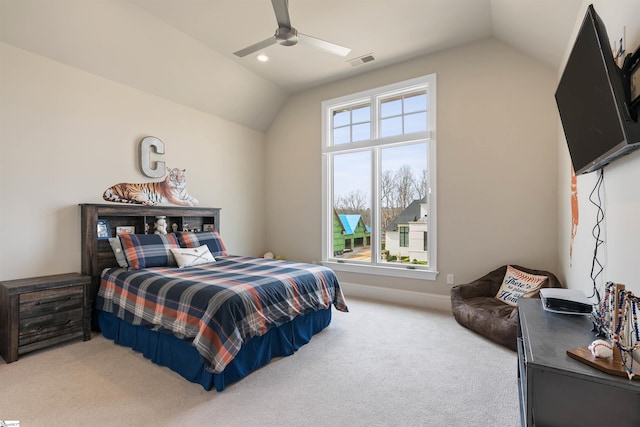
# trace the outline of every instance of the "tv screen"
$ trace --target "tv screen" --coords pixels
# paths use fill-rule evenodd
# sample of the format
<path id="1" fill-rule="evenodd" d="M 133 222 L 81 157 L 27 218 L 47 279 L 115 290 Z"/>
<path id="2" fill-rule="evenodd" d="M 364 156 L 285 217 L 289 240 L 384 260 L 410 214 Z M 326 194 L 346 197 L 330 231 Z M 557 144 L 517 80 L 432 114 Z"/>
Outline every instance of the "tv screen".
<path id="1" fill-rule="evenodd" d="M 590 172 L 602 168 L 616 158 L 640 147 L 640 132 L 638 123 L 632 119 L 631 112 L 628 108 L 628 90 L 621 71 L 615 63 L 605 27 L 592 6 L 589 6 L 559 83 L 555 96 L 574 169 L 577 174 Z"/>

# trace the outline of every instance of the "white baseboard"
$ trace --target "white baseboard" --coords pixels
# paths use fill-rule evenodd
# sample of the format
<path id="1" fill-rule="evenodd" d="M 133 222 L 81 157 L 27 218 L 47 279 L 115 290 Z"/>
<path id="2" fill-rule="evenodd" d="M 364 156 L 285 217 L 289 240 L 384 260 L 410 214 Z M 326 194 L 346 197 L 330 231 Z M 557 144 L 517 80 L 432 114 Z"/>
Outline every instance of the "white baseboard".
<path id="1" fill-rule="evenodd" d="M 451 304 L 449 295 L 441 295 L 378 287 L 345 282 L 341 282 L 341 286 L 348 304 L 349 296 L 375 300 L 383 302 L 420 307 L 442 311 L 451 312 Z"/>

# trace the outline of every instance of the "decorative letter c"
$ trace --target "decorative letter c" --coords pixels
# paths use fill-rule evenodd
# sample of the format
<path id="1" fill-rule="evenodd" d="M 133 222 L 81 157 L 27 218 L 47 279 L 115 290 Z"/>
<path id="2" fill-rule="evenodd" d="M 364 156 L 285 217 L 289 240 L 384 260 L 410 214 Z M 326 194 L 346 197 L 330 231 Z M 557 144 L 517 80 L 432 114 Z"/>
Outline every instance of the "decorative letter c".
<path id="1" fill-rule="evenodd" d="M 155 162 L 155 168 L 151 168 L 151 151 L 154 151 L 158 154 L 165 154 L 165 147 L 163 142 L 156 137 L 148 136 L 143 139 L 140 144 L 140 165 L 142 173 L 147 176 L 153 178 L 160 178 L 164 176 L 166 169 L 165 162 Z M 154 150 L 151 149 L 153 146 Z"/>

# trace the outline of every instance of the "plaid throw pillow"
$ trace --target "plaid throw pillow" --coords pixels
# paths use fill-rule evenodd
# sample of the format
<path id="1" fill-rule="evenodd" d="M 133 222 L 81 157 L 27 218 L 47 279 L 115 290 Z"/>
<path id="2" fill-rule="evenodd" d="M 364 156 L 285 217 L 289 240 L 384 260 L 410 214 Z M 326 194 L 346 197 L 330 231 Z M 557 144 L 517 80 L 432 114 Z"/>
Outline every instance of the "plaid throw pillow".
<path id="1" fill-rule="evenodd" d="M 132 270 L 136 270 L 150 267 L 165 266 L 175 266 L 176 264 L 170 249 L 180 247 L 175 234 L 160 235 L 152 234 L 148 235 L 140 234 L 121 234 L 120 238 L 129 266 Z"/>
<path id="2" fill-rule="evenodd" d="M 202 232 L 198 233 L 190 232 L 177 232 L 176 234 L 181 247 L 186 248 L 197 248 L 203 245 L 207 245 L 210 251 L 213 256 L 226 256 L 227 252 L 219 234 L 215 231 L 210 232 Z"/>

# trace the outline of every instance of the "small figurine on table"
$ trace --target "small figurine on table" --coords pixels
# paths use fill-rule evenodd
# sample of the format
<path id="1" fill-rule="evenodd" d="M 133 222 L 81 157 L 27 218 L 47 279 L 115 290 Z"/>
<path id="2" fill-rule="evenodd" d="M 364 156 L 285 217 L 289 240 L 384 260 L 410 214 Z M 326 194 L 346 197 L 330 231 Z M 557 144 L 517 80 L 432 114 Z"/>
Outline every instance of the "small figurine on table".
<path id="1" fill-rule="evenodd" d="M 154 226 L 155 229 L 154 234 L 167 234 L 167 226 L 166 217 L 164 216 L 157 216 L 156 219 Z"/>

